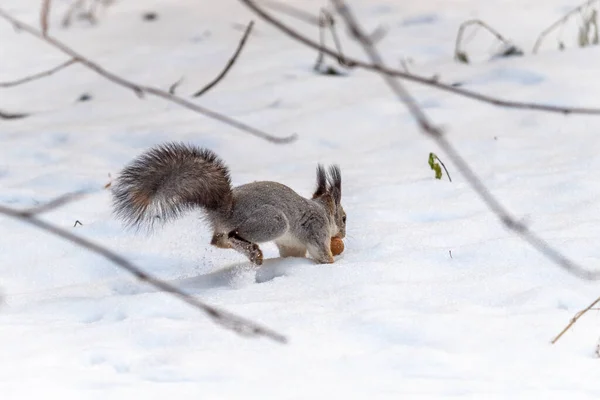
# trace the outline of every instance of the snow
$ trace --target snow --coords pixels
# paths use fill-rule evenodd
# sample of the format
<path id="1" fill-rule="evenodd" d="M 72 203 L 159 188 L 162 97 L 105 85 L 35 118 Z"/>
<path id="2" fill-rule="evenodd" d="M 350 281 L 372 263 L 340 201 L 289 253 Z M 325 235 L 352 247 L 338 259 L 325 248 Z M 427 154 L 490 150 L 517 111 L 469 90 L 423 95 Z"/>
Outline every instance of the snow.
<path id="1" fill-rule="evenodd" d="M 45 219 L 113 249 L 142 267 L 208 302 L 287 334 L 291 342 L 284 346 L 262 339 L 245 339 L 217 326 L 185 304 L 140 283 L 105 260 L 16 221 L 3 218 L 0 227 L 0 289 L 5 299 L 0 308 L 0 391 L 2 398 L 123 399 L 129 398 L 226 399 L 378 398 L 595 399 L 600 395 L 595 348 L 600 332 L 600 319 L 594 311 L 585 316 L 555 346 L 549 343 L 577 311 L 600 295 L 598 283 L 582 281 L 562 271 L 503 228 L 472 191 L 442 151 L 418 131 L 413 120 L 377 75 L 356 69 L 343 77 L 318 76 L 311 69 L 317 55 L 259 20 L 237 64 L 223 82 L 195 102 L 282 137 L 297 132 L 300 140 L 290 145 L 271 144 L 167 102 L 149 97 L 142 100 L 79 65 L 44 79 L 0 92 L 0 110 L 33 113 L 29 118 L 0 122 L 0 204 L 26 208 L 70 191 L 89 190 L 89 197 L 44 215 Z M 210 232 L 193 213 L 150 236 L 133 234 L 112 217 L 109 192 L 103 188 L 127 162 L 151 146 L 173 139 L 210 147 L 229 163 L 235 185 L 256 180 L 277 180 L 308 196 L 313 188 L 316 163 L 340 163 L 343 176 L 343 203 L 349 218 L 345 251 L 333 265 L 317 265 L 308 259 L 278 259 L 274 245 L 263 245 L 267 261 L 257 272 L 237 253 L 210 247 Z M 403 2 L 358 0 L 350 2 L 367 30 L 382 23 L 390 30 L 379 46 L 389 65 L 399 67 L 404 58 L 411 71 L 501 98 L 597 108 L 599 48 L 575 49 L 575 33 L 565 30 L 566 51 L 557 52 L 556 39 L 549 36 L 538 55 L 529 54 L 539 32 L 575 5 L 556 0 L 485 2 L 472 0 Z M 569 116 L 501 109 L 414 84 L 406 84 L 430 117 L 445 127 L 451 140 L 490 188 L 512 212 L 552 244 L 591 269 L 597 269 L 600 206 L 598 116 Z M 68 2 L 56 2 L 51 18 L 51 33 L 119 76 L 166 89 L 183 75 L 177 94 L 188 96 L 213 78 L 229 58 L 252 14 L 236 0 L 206 2 L 153 0 L 116 2 L 93 27 L 79 22 L 66 31 L 58 25 Z M 0 82 L 54 67 L 66 57 L 6 23 L 0 23 Z M 487 61 L 496 47 L 481 31 L 465 48 L 476 62 L 464 66 L 453 61 L 454 36 L 460 23 L 469 18 L 482 18 L 526 51 L 525 57 Z M 38 25 L 38 0 L 4 0 L 0 6 L 26 22 Z M 426 162 L 433 151 L 446 163 L 454 182 L 435 180 Z M 316 15 L 325 1 L 289 1 Z M 357 57 L 365 57 L 341 30 L 344 49 Z M 315 28 L 286 17 L 287 22 L 316 39 Z M 140 15 L 147 10 L 158 12 L 158 20 L 144 23 Z M 83 92 L 93 96 L 89 102 L 75 102 Z"/>

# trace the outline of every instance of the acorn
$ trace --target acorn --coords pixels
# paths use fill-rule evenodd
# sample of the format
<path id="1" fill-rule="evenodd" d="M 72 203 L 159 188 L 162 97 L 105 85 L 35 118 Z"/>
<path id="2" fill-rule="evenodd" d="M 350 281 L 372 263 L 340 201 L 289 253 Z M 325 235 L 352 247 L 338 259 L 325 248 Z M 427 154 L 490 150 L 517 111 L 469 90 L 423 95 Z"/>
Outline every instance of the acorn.
<path id="1" fill-rule="evenodd" d="M 336 256 L 340 254 L 344 251 L 344 243 L 342 239 L 337 237 L 332 237 L 330 246 L 333 255 Z"/>

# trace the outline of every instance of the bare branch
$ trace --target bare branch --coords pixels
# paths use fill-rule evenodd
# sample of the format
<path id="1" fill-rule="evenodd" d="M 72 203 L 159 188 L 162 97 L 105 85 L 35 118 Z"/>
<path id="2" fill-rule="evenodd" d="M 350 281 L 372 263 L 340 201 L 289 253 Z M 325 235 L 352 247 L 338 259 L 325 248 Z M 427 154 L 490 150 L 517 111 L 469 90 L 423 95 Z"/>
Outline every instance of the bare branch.
<path id="1" fill-rule="evenodd" d="M 468 63 L 468 58 L 466 53 L 461 50 L 461 46 L 463 38 L 464 33 L 467 27 L 473 25 L 477 25 L 482 27 L 492 34 L 496 39 L 504 44 L 508 48 L 512 48 L 517 49 L 513 45 L 498 32 L 486 23 L 477 19 L 464 21 L 460 26 L 457 35 L 455 45 L 455 60 L 461 62 Z"/>
<path id="2" fill-rule="evenodd" d="M 76 52 L 61 42 L 49 36 L 43 36 L 41 32 L 30 26 L 16 19 L 2 9 L 0 9 L 0 16 L 12 23 L 15 27 L 32 35 L 58 49 L 110 81 L 131 90 L 139 97 L 143 97 L 144 94 L 149 94 L 164 99 L 201 114 L 273 143 L 282 144 L 292 142 L 297 139 L 296 133 L 286 137 L 277 137 L 216 112 L 202 107 L 180 97 L 178 97 L 160 89 L 148 86 L 143 86 L 132 82 L 120 77 L 115 74 L 110 72 Z"/>
<path id="3" fill-rule="evenodd" d="M 179 85 L 180 85 L 184 78 L 183 75 L 180 79 L 175 82 L 170 86 L 168 91 L 170 95 L 175 95 L 176 90 Z"/>
<path id="4" fill-rule="evenodd" d="M 0 82 L 0 87 L 7 88 L 16 86 L 39 79 L 53 74 L 78 62 L 76 59 L 72 59 L 60 64 L 57 66 L 45 71 L 32 75 L 12 81 L 6 82 Z"/>
<path id="5" fill-rule="evenodd" d="M 351 63 L 346 64 L 342 49 L 341 42 L 337 34 L 335 27 L 335 19 L 329 10 L 325 8 L 321 8 L 318 17 L 290 5 L 273 1 L 261 2 L 267 7 L 288 15 L 310 24 L 318 26 L 319 30 L 319 39 L 320 46 L 325 46 L 325 29 L 328 28 L 333 39 L 337 52 L 342 57 L 335 57 L 339 65 L 348 68 L 354 67 Z M 322 68 L 325 54 L 319 51 L 313 69 L 315 71 L 325 75 L 343 75 L 332 67 Z M 379 38 L 386 33 L 383 29 L 378 28 L 373 34 Z"/>
<path id="6" fill-rule="evenodd" d="M 502 36 L 499 32 L 481 20 L 477 19 L 472 19 L 474 20 L 469 20 L 464 22 L 460 25 L 456 40 L 456 49 L 458 50 L 461 43 L 463 33 L 465 29 L 469 26 L 474 25 L 478 25 L 482 27 L 487 30 L 500 41 L 506 44 L 509 44 L 509 41 Z"/>
<path id="7" fill-rule="evenodd" d="M 338 62 L 342 65 L 348 67 L 354 67 L 350 63 L 346 63 L 341 44 L 335 28 L 335 21 L 333 17 L 330 12 L 325 9 L 322 9 L 321 12 L 324 21 L 330 29 L 331 34 L 335 45 L 337 50 L 341 57 L 338 57 Z"/>
<path id="8" fill-rule="evenodd" d="M 335 58 L 343 58 L 346 64 L 372 71 L 381 73 L 389 76 L 402 78 L 417 83 L 468 98 L 501 107 L 517 109 L 523 109 L 565 114 L 579 114 L 600 115 L 600 108 L 590 108 L 559 106 L 504 100 L 482 94 L 453 86 L 444 84 L 434 80 L 384 66 L 379 66 L 344 56 L 326 46 L 322 46 L 291 28 L 268 13 L 261 8 L 252 0 L 239 0 L 256 13 L 260 17 L 292 38 L 316 50 Z"/>
<path id="9" fill-rule="evenodd" d="M 92 25 L 97 24 L 97 10 L 100 5 L 107 7 L 114 3 L 114 0 L 89 0 L 89 7 L 86 0 L 75 0 L 71 5 L 65 14 L 62 20 L 62 26 L 66 28 L 71 24 L 71 21 L 74 16 L 79 19 L 88 21 Z"/>
<path id="10" fill-rule="evenodd" d="M 271 0 L 260 2 L 269 8 L 276 10 L 280 12 L 296 18 L 313 25 L 317 26 L 321 26 L 320 18 L 313 15 L 309 13 L 286 4 Z"/>
<path id="11" fill-rule="evenodd" d="M 600 297 L 599 297 L 587 307 L 584 309 L 576 313 L 569 323 L 550 343 L 554 344 L 573 326 L 577 321 L 580 318 L 586 313 L 594 308 L 594 306 L 600 303 Z"/>
<path id="12" fill-rule="evenodd" d="M 184 292 L 180 289 L 147 273 L 123 257 L 108 249 L 59 227 L 39 219 L 35 215 L 0 205 L 0 213 L 9 217 L 36 227 L 51 234 L 62 238 L 76 245 L 101 256 L 133 275 L 137 279 L 178 298 L 194 308 L 206 314 L 216 323 L 241 335 L 249 337 L 264 337 L 280 343 L 287 343 L 286 337 L 268 328 L 205 303 Z"/>
<path id="13" fill-rule="evenodd" d="M 244 33 L 239 43 L 235 52 L 228 62 L 225 67 L 216 78 L 203 88 L 194 94 L 193 93 L 193 97 L 198 97 L 204 94 L 210 90 L 224 78 L 235 62 L 241 53 L 241 52 L 254 25 L 254 21 L 250 21 L 250 22 L 246 28 Z"/>
<path id="14" fill-rule="evenodd" d="M 8 120 L 15 119 L 20 119 L 25 118 L 29 116 L 29 114 L 25 113 L 13 113 L 0 110 L 0 119 L 4 119 Z"/>
<path id="15" fill-rule="evenodd" d="M 62 21 L 62 25 L 63 27 L 67 27 L 71 24 L 71 20 L 73 15 L 79 7 L 80 8 L 84 4 L 85 0 L 78 0 L 73 2 L 65 14 Z"/>
<path id="16" fill-rule="evenodd" d="M 320 46 L 325 46 L 325 27 L 329 26 L 333 31 L 333 20 L 330 14 L 326 13 L 324 9 L 322 9 L 319 18 L 319 25 L 318 23 L 319 31 L 319 42 Z M 321 67 L 324 61 L 324 53 L 318 50 L 317 58 L 313 67 L 313 70 L 317 71 L 321 71 Z M 338 52 L 341 53 L 339 50 L 338 48 Z"/>
<path id="17" fill-rule="evenodd" d="M 354 66 L 346 63 L 343 53 L 340 41 L 335 28 L 335 21 L 331 13 L 324 8 L 322 8 L 319 15 L 319 33 L 320 45 L 321 47 L 325 45 L 325 29 L 328 28 L 332 36 L 337 52 L 341 56 L 337 58 L 338 64 L 349 69 Z M 331 67 L 324 69 L 322 67 L 324 60 L 324 52 L 319 51 L 313 70 L 326 75 L 342 75 Z"/>
<path id="18" fill-rule="evenodd" d="M 560 25 L 564 23 L 573 15 L 581 11 L 586 7 L 590 6 L 599 0 L 589 0 L 584 3 L 568 12 L 560 18 L 543 31 L 541 33 L 537 39 L 534 45 L 532 52 L 535 54 L 538 50 L 546 36 Z"/>
<path id="19" fill-rule="evenodd" d="M 442 136 L 442 130 L 434 125 L 420 108 L 417 103 L 407 90 L 388 74 L 382 73 L 381 75 L 400 100 L 408 109 L 422 130 L 433 137 Z M 357 40 L 371 59 L 374 66 L 381 70 L 386 68 L 383 61 L 367 34 L 365 34 L 359 26 L 357 21 L 344 1 L 340 0 L 331 0 L 338 12 L 345 21 L 353 38 Z"/>
<path id="20" fill-rule="evenodd" d="M 47 36 L 48 29 L 49 27 L 49 15 L 51 7 L 51 0 L 43 0 L 40 16 L 40 23 L 42 34 L 43 36 Z"/>
<path id="21" fill-rule="evenodd" d="M 473 189 L 489 209 L 494 213 L 507 229 L 518 235 L 540 253 L 568 272 L 580 278 L 594 280 L 600 280 L 600 271 L 589 271 L 569 259 L 538 236 L 524 225 L 516 220 L 508 211 L 492 194 L 464 159 L 446 138 L 444 132 L 431 121 L 421 109 L 409 92 L 395 79 L 390 75 L 384 72 L 386 68 L 380 55 L 369 38 L 363 31 L 349 8 L 343 0 L 332 0 L 339 14 L 343 17 L 347 24 L 351 34 L 361 45 L 379 71 L 381 76 L 402 103 L 406 106 L 417 122 L 422 132 L 435 141 L 445 152 Z"/>

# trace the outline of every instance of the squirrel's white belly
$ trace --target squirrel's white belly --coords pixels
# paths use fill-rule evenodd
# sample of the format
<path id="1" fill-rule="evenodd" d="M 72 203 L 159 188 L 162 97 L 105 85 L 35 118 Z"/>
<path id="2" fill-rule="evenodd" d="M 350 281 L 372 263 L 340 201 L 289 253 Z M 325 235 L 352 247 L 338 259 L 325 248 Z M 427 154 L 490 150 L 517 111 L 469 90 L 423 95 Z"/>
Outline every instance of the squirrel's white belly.
<path id="1" fill-rule="evenodd" d="M 303 243 L 294 236 L 288 231 L 283 235 L 276 239 L 275 242 L 279 245 L 289 247 L 303 247 L 304 245 Z"/>

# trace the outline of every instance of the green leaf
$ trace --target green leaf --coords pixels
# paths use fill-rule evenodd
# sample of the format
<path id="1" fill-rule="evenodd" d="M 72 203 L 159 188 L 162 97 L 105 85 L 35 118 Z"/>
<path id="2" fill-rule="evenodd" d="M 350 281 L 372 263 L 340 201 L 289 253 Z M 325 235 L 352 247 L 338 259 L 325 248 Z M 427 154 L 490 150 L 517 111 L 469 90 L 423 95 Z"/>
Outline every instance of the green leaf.
<path id="1" fill-rule="evenodd" d="M 434 168 L 435 170 L 435 178 L 439 180 L 442 176 L 442 173 L 441 168 L 439 164 L 435 164 Z"/>
<path id="2" fill-rule="evenodd" d="M 433 153 L 429 153 L 428 163 L 431 169 L 435 171 L 435 178 L 439 180 L 442 176 L 442 172 L 440 164 L 436 162 L 436 160 L 437 156 Z"/>
<path id="3" fill-rule="evenodd" d="M 434 169 L 435 159 L 435 154 L 431 152 L 430 151 L 429 156 L 428 163 L 431 169 Z"/>

